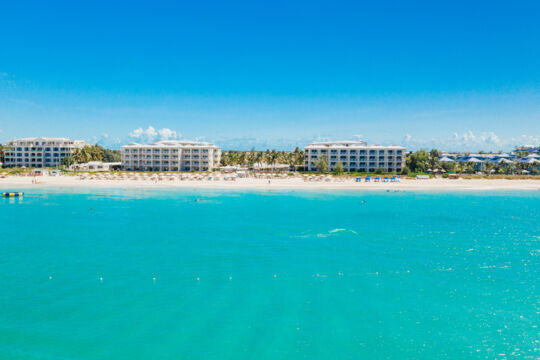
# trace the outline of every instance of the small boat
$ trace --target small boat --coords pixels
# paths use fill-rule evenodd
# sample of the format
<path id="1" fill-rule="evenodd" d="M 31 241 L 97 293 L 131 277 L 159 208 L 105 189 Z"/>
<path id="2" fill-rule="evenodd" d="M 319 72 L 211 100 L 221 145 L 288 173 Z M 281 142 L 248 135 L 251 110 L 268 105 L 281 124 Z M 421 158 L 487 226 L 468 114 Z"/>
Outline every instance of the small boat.
<path id="1" fill-rule="evenodd" d="M 22 192 L 3 192 L 2 195 L 2 197 L 21 197 L 25 194 Z"/>

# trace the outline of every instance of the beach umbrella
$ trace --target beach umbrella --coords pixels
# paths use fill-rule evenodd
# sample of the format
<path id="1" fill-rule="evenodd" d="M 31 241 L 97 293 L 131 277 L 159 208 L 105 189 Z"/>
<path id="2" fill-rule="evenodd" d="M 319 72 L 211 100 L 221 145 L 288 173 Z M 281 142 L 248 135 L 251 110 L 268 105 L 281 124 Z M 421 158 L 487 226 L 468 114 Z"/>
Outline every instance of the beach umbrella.
<path id="1" fill-rule="evenodd" d="M 466 162 L 479 163 L 483 163 L 483 161 L 479 159 L 472 157 L 471 157 L 467 159 Z"/>
<path id="2" fill-rule="evenodd" d="M 454 160 L 447 157 L 443 157 L 438 160 L 440 162 L 454 162 Z"/>
<path id="3" fill-rule="evenodd" d="M 526 174 L 528 174 L 530 172 L 526 170 L 522 170 L 521 173 Z"/>

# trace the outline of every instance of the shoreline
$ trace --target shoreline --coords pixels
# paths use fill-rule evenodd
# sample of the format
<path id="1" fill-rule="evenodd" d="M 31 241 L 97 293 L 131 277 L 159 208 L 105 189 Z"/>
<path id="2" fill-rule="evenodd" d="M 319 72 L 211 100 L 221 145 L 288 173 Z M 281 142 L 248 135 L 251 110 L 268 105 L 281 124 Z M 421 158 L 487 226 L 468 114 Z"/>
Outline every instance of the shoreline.
<path id="1" fill-rule="evenodd" d="M 233 189 L 270 190 L 404 190 L 431 191 L 481 191 L 504 190 L 523 190 L 536 191 L 540 190 L 540 180 L 475 179 L 431 179 L 427 180 L 403 179 L 399 182 L 385 182 L 357 183 L 353 179 L 312 182 L 306 182 L 299 178 L 271 179 L 269 184 L 267 179 L 244 178 L 234 181 L 182 180 L 164 180 L 160 181 L 144 180 L 81 180 L 77 177 L 67 176 L 57 177 L 37 177 L 38 183 L 34 185 L 32 177 L 9 177 L 0 179 L 0 191 L 16 191 L 21 189 L 57 187 L 84 188 L 142 188 L 147 189 L 152 188 L 161 189 L 165 188 L 192 189 L 206 189 L 229 190 Z"/>

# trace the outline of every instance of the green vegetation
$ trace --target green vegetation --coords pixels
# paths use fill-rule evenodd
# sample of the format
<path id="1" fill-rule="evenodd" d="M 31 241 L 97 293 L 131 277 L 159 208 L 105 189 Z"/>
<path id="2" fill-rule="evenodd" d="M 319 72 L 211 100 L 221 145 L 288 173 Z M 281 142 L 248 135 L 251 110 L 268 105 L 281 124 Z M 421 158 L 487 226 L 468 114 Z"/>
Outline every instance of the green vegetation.
<path id="1" fill-rule="evenodd" d="M 455 171 L 456 164 L 452 162 L 439 162 L 438 160 L 440 157 L 440 151 L 436 149 L 432 149 L 432 150 L 428 152 L 425 150 L 420 150 L 409 155 L 406 160 L 406 166 L 401 173 L 408 176 L 409 172 L 416 173 L 425 173 L 434 171 L 439 170 L 444 170 L 444 172 L 451 172 Z"/>
<path id="2" fill-rule="evenodd" d="M 344 171 L 344 167 L 342 162 L 337 162 L 335 166 L 334 165 L 333 173 L 337 175 L 339 175 L 343 173 Z"/>
<path id="3" fill-rule="evenodd" d="M 121 154 L 119 150 L 115 150 L 102 148 L 103 150 L 103 157 L 102 157 L 104 162 L 121 162 Z M 100 145 L 95 145 L 98 146 Z"/>
<path id="4" fill-rule="evenodd" d="M 95 145 L 87 145 L 80 149 L 76 149 L 72 156 L 75 163 L 79 164 L 82 163 L 86 163 L 92 161 L 115 162 L 120 162 L 121 158 L 120 151 L 116 150 L 106 149 L 97 144 Z M 69 159 L 65 161 L 72 162 Z"/>
<path id="5" fill-rule="evenodd" d="M 61 165 L 69 168 L 69 167 L 75 164 L 75 158 L 72 156 L 67 156 L 63 158 L 61 162 L 63 164 Z"/>
<path id="6" fill-rule="evenodd" d="M 299 166 L 303 166 L 304 160 L 304 152 L 297 147 L 293 152 L 273 150 L 259 151 L 254 150 L 246 151 L 241 151 L 231 150 L 223 151 L 221 158 L 221 165 L 224 166 L 234 165 L 249 166 L 265 163 L 270 165 L 281 164 L 287 164 L 294 167 Z"/>
<path id="7" fill-rule="evenodd" d="M 327 156 L 321 155 L 315 163 L 317 171 L 321 173 L 326 173 L 328 170 L 328 165 L 326 157 Z"/>

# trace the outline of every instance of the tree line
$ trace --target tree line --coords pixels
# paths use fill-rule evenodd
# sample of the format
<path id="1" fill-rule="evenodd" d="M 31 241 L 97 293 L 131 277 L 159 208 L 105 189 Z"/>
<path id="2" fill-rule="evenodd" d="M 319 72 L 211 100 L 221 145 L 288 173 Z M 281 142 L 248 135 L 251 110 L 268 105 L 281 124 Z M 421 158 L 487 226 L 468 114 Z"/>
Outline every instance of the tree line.
<path id="1" fill-rule="evenodd" d="M 431 171 L 442 170 L 446 172 L 451 172 L 472 174 L 478 171 L 474 163 L 442 162 L 438 161 L 441 155 L 440 151 L 436 149 L 432 149 L 431 151 L 421 150 L 415 152 L 408 155 L 406 161 L 406 166 L 403 170 L 403 174 L 414 173 L 423 173 Z M 527 164 L 518 163 L 508 164 L 503 164 L 484 162 L 482 165 L 482 171 L 486 173 L 505 174 L 512 174 L 524 170 L 528 170 L 533 174 L 538 174 L 538 169 Z M 518 154 L 518 158 L 524 157 L 529 154 L 523 151 L 522 153 Z"/>
<path id="2" fill-rule="evenodd" d="M 271 150 L 259 151 L 253 150 L 247 151 L 227 150 L 222 152 L 221 159 L 221 165 L 224 166 L 236 165 L 247 166 L 252 166 L 256 164 L 261 164 L 265 163 L 270 165 L 283 164 L 287 164 L 292 167 L 299 166 L 303 166 L 304 162 L 304 152 L 298 147 L 293 151 L 285 151 Z"/>
<path id="3" fill-rule="evenodd" d="M 62 165 L 69 167 L 70 165 L 85 163 L 93 161 L 114 162 L 121 162 L 121 155 L 119 150 L 106 149 L 96 143 L 95 145 L 87 145 L 81 148 L 75 149 L 72 155 L 64 157 L 62 160 Z"/>

